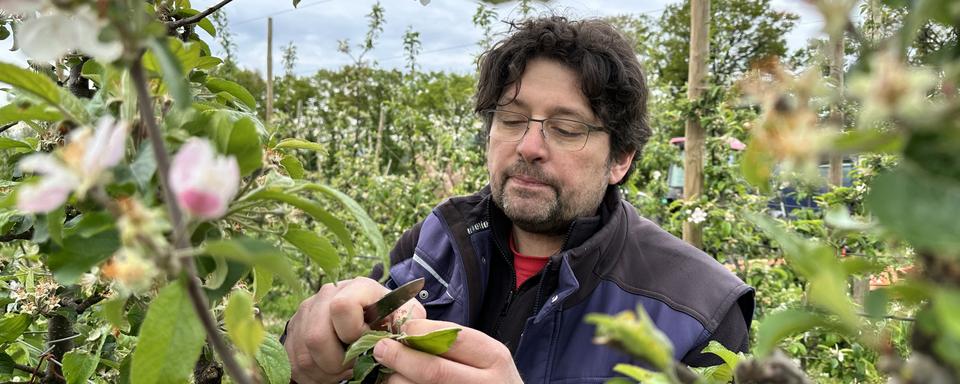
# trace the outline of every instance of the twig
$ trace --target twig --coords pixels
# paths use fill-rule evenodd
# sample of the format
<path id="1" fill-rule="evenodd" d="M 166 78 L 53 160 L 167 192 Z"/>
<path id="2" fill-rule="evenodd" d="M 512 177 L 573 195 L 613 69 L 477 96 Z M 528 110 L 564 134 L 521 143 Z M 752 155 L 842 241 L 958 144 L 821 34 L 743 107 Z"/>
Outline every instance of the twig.
<path id="1" fill-rule="evenodd" d="M 189 248 L 188 240 L 185 235 L 185 222 L 176 198 L 169 186 L 169 173 L 170 161 L 160 129 L 157 125 L 153 111 L 153 104 L 148 89 L 142 61 L 142 54 L 135 59 L 130 68 L 131 73 L 137 93 L 141 119 L 141 124 L 145 125 L 151 140 L 157 165 L 159 183 L 163 191 L 167 208 L 173 227 L 174 244 L 176 249 L 182 249 Z M 239 365 L 234 356 L 223 340 L 216 323 L 209 310 L 205 295 L 198 282 L 195 260 L 187 257 L 184 261 L 185 280 L 190 300 L 202 323 L 213 348 L 220 357 L 228 374 L 241 384 L 251 384 L 252 380 Z M 213 7 L 211 13 L 231 0 L 225 0 Z"/>
<path id="2" fill-rule="evenodd" d="M 40 375 L 43 373 L 38 370 L 36 370 L 32 367 L 25 365 L 15 363 L 14 366 L 15 369 L 35 375 Z"/>
<path id="3" fill-rule="evenodd" d="M 199 22 L 199 21 L 213 13 L 232 1 L 233 0 L 222 0 L 222 1 L 204 11 L 192 16 L 182 19 L 171 22 L 166 25 L 169 30 L 174 30 L 181 27 Z"/>
<path id="4" fill-rule="evenodd" d="M 0 133 L 2 133 L 14 126 L 20 121 L 14 121 L 0 126 Z"/>
<path id="5" fill-rule="evenodd" d="M 915 318 L 898 316 L 896 315 L 886 315 L 876 316 L 865 313 L 858 313 L 859 316 L 869 318 L 880 319 L 884 319 L 904 321 L 912 322 L 916 320 Z"/>
<path id="6" fill-rule="evenodd" d="M 4 243 L 11 242 L 17 240 L 29 240 L 33 238 L 33 230 L 32 228 L 28 230 L 17 234 L 10 234 L 0 235 L 0 243 Z"/>
<path id="7" fill-rule="evenodd" d="M 76 305 L 75 309 L 78 314 L 82 314 L 85 310 L 98 303 L 104 300 L 106 297 L 100 294 L 94 294 Z"/>

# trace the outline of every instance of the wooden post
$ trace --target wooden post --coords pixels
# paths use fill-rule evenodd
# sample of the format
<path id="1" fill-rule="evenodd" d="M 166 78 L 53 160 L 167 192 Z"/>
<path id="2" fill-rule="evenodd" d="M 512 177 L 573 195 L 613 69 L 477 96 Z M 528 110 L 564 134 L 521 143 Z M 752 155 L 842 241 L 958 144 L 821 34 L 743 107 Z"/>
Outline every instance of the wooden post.
<path id="1" fill-rule="evenodd" d="M 706 87 L 705 79 L 709 52 L 709 18 L 710 0 L 691 0 L 691 27 L 688 81 L 688 99 L 695 101 L 701 98 Z M 705 141 L 705 131 L 700 122 L 699 113 L 687 119 L 685 128 L 684 187 L 684 200 L 689 201 L 695 201 L 702 194 L 704 180 L 703 176 Z M 702 229 L 701 224 L 685 221 L 683 225 L 683 240 L 698 248 L 703 249 Z"/>
<path id="2" fill-rule="evenodd" d="M 273 73 L 272 68 L 273 64 L 272 57 L 272 17 L 268 18 L 267 39 L 268 39 L 267 46 L 267 68 L 266 101 L 265 124 L 269 129 L 271 123 L 271 119 L 273 112 Z"/>
<path id="3" fill-rule="evenodd" d="M 829 42 L 830 54 L 830 74 L 832 82 L 835 84 L 839 98 L 832 104 L 829 118 L 839 131 L 843 131 L 844 119 L 844 115 L 842 109 L 844 86 L 843 65 L 844 67 L 844 45 L 843 34 L 841 33 L 836 36 L 831 36 L 831 41 Z M 838 187 L 842 185 L 842 158 L 838 153 L 830 156 L 828 179 L 831 186 Z"/>

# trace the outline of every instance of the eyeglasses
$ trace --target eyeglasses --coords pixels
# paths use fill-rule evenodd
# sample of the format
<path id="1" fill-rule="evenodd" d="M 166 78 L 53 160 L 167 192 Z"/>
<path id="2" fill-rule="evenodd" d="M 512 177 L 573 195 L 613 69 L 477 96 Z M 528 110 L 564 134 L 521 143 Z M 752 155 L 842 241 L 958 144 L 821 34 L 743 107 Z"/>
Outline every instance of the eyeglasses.
<path id="1" fill-rule="evenodd" d="M 480 112 L 486 120 L 491 122 L 490 131 L 490 139 L 505 142 L 516 142 L 522 140 L 529 129 L 530 122 L 541 122 L 541 134 L 545 141 L 554 147 L 570 151 L 578 151 L 584 148 L 591 131 L 602 131 L 602 127 L 594 126 L 580 121 L 560 118 L 534 119 L 521 113 L 502 110 L 485 110 Z"/>

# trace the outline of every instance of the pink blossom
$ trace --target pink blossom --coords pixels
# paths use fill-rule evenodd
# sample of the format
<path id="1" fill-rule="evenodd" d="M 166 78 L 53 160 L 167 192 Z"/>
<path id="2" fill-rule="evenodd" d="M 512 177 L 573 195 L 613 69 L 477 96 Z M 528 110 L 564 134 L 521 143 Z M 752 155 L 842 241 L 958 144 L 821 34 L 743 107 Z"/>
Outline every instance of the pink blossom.
<path id="1" fill-rule="evenodd" d="M 104 171 L 118 164 L 123 157 L 128 126 L 109 117 L 103 117 L 94 130 L 84 127 L 73 132 L 68 138 L 66 146 L 54 153 L 37 153 L 27 156 L 19 164 L 21 171 L 36 173 L 41 176 L 39 182 L 23 185 L 18 189 L 17 207 L 20 211 L 35 213 L 44 213 L 52 211 L 62 205 L 74 190 L 82 197 L 92 186 L 102 182 Z"/>
<path id="2" fill-rule="evenodd" d="M 187 213 L 194 217 L 206 220 L 221 218 L 226 212 L 229 204 L 233 199 L 238 191 L 239 185 L 239 167 L 235 157 L 218 155 L 207 139 L 191 138 L 180 149 L 173 159 L 169 176 L 171 189 L 176 197 L 179 204 Z"/>
<path id="3" fill-rule="evenodd" d="M 37 184 L 27 184 L 20 187 L 18 191 L 17 208 L 23 212 L 44 213 L 53 211 L 64 203 L 70 194 L 80 183 L 79 178 L 62 163 L 52 155 L 38 153 L 25 157 L 19 164 L 21 170 L 25 172 L 34 172 L 43 176 Z"/>

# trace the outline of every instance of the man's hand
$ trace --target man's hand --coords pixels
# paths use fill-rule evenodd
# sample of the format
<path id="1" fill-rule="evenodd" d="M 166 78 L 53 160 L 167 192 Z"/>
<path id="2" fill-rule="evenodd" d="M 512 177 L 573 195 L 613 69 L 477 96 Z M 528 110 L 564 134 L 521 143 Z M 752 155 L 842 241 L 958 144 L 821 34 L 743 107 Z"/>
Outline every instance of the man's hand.
<path id="1" fill-rule="evenodd" d="M 508 349 L 500 342 L 475 329 L 467 328 L 454 323 L 420 319 L 408 321 L 404 326 L 404 332 L 411 335 L 418 335 L 445 328 L 456 327 L 462 328 L 456 340 L 447 352 L 439 356 L 433 355 L 410 348 L 392 339 L 381 339 L 374 348 L 374 356 L 377 362 L 396 371 L 388 379 L 388 384 L 418 383 L 422 384 L 443 383 L 467 384 L 472 383 L 486 384 L 497 383 L 523 383 Z"/>
<path id="2" fill-rule="evenodd" d="M 290 359 L 292 370 L 292 378 L 299 384 L 334 383 L 351 376 L 352 362 L 343 365 L 344 347 L 358 339 L 369 327 L 364 323 L 362 310 L 363 306 L 374 302 L 390 291 L 376 281 L 368 278 L 361 277 L 340 282 L 335 286 L 331 284 L 325 284 L 318 293 L 302 302 L 297 312 L 288 323 L 284 346 Z M 396 315 L 409 314 L 411 319 L 425 318 L 425 310 L 417 300 L 411 300 L 397 311 Z"/>

